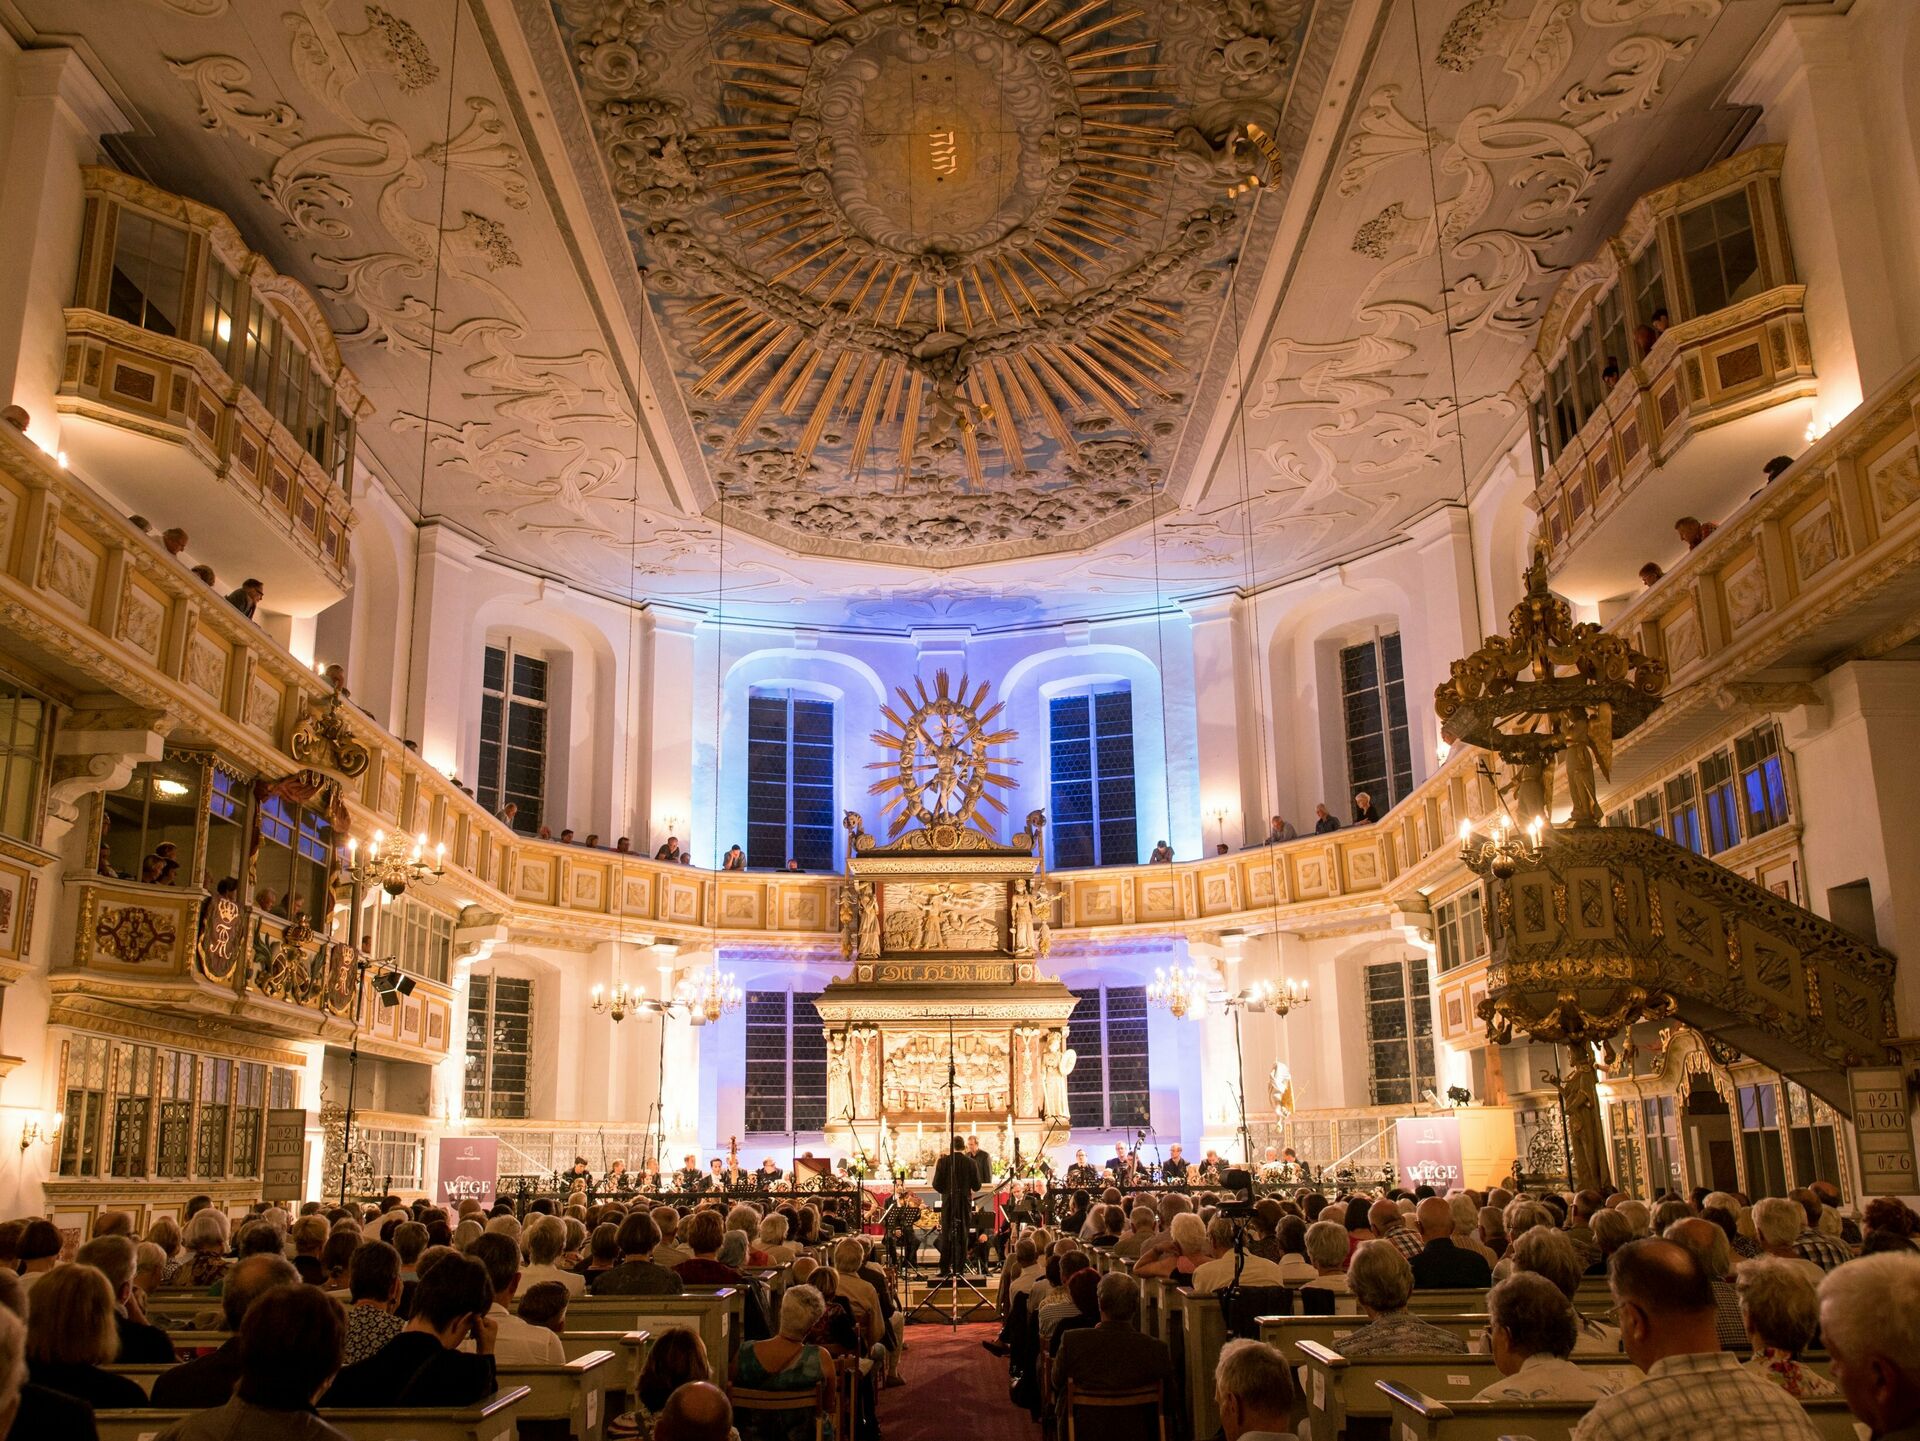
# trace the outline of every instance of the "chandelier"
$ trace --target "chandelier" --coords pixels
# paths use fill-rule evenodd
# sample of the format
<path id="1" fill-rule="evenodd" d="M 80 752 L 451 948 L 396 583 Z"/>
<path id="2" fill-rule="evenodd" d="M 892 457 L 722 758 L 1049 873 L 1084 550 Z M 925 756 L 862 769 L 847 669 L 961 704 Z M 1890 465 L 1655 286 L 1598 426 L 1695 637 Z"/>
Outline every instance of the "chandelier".
<path id="1" fill-rule="evenodd" d="M 411 886 L 426 886 L 436 883 L 444 874 L 445 844 L 435 845 L 431 864 L 427 859 L 427 837 L 423 831 L 408 845 L 404 836 L 398 846 L 390 845 L 384 831 L 376 831 L 363 856 L 357 837 L 349 837 L 347 844 L 348 861 L 347 876 L 354 884 L 364 887 L 378 886 L 392 897 L 399 897 Z"/>
<path id="2" fill-rule="evenodd" d="M 1281 1018 L 1288 1016 L 1293 1009 L 1309 1003 L 1311 999 L 1307 982 L 1288 979 L 1276 985 L 1273 981 L 1259 981 L 1236 995 L 1225 998 L 1223 1004 L 1255 1011 L 1267 1011 Z"/>
<path id="3" fill-rule="evenodd" d="M 596 983 L 591 990 L 590 1008 L 594 1013 L 608 1015 L 616 1023 L 623 1021 L 630 1010 L 640 1009 L 645 1000 L 645 987 L 616 981 L 609 992 L 606 987 Z"/>
<path id="4" fill-rule="evenodd" d="M 1166 1010 L 1177 1020 L 1192 1016 L 1197 1020 L 1205 1014 L 1210 978 L 1197 968 L 1190 966 L 1176 966 L 1169 970 L 1157 968 L 1153 980 L 1146 988 L 1149 1002 Z"/>
<path id="5" fill-rule="evenodd" d="M 1463 820 L 1460 827 L 1461 859 L 1470 870 L 1484 877 L 1490 874 L 1501 881 L 1511 878 L 1518 870 L 1536 865 L 1540 857 L 1540 841 L 1544 826 L 1543 819 L 1537 815 L 1522 829 L 1516 828 L 1510 835 L 1504 815 L 1494 817 L 1491 835 L 1476 833 L 1471 821 Z"/>
<path id="6" fill-rule="evenodd" d="M 714 966 L 697 975 L 684 979 L 675 990 L 675 1001 L 687 1008 L 689 1022 L 695 1026 L 716 1022 L 739 1008 L 745 998 L 732 973 L 723 972 Z"/>

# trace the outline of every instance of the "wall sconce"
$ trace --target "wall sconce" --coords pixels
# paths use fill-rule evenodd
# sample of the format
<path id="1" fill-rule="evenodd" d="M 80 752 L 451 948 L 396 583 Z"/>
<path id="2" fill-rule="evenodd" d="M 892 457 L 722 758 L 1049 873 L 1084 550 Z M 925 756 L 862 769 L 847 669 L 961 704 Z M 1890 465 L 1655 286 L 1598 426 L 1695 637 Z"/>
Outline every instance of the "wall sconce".
<path id="1" fill-rule="evenodd" d="M 57 1140 L 64 1118 L 61 1113 L 29 1113 L 23 1124 L 20 1146 L 23 1153 L 37 1141 L 45 1141 L 51 1145 Z"/>

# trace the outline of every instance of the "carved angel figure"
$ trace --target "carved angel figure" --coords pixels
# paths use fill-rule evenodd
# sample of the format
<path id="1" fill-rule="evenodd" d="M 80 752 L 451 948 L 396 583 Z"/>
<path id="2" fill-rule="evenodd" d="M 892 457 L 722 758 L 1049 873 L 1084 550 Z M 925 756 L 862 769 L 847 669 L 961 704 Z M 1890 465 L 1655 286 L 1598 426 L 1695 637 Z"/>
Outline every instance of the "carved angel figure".
<path id="1" fill-rule="evenodd" d="M 1063 1119 L 1070 1115 L 1067 1081 L 1077 1062 L 1077 1053 L 1065 1046 L 1065 1033 L 1061 1029 L 1047 1032 L 1042 1068 L 1043 1098 L 1042 1114 L 1049 1119 Z"/>
<path id="2" fill-rule="evenodd" d="M 846 1031 L 829 1031 L 826 1036 L 828 1053 L 827 1058 L 827 1112 L 830 1120 L 840 1120 L 851 1112 L 852 1098 L 848 1037 Z"/>

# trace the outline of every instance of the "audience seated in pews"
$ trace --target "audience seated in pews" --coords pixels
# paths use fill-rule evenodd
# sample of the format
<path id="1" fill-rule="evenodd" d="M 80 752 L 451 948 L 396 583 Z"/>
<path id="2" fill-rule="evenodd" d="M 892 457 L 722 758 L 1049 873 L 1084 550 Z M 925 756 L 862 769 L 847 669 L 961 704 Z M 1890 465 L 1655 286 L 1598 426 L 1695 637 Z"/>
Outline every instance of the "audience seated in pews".
<path id="1" fill-rule="evenodd" d="M 504 1232 L 489 1232 L 476 1239 L 467 1254 L 484 1266 L 492 1292 L 492 1303 L 488 1313 L 496 1328 L 494 1354 L 497 1364 L 564 1365 L 566 1354 L 557 1334 L 513 1314 L 510 1308 L 521 1281 L 521 1254 L 518 1244 Z"/>
<path id="2" fill-rule="evenodd" d="M 1101 1277 L 1097 1289 L 1099 1320 L 1094 1326 L 1071 1331 L 1063 1338 L 1049 1378 L 1059 1415 L 1059 1434 L 1065 1436 L 1068 1386 L 1084 1392 L 1127 1392 L 1172 1383 L 1173 1362 L 1165 1344 L 1137 1329 L 1141 1294 L 1136 1280 L 1118 1270 Z M 1107 1416 L 1100 1431 L 1101 1441 L 1132 1441 L 1136 1437 L 1158 1437 L 1158 1427 L 1135 1412 L 1117 1411 Z"/>
<path id="3" fill-rule="evenodd" d="M 122 1364 L 172 1364 L 176 1359 L 173 1345 L 161 1329 L 147 1323 L 134 1292 L 135 1244 L 123 1233 L 114 1233 L 90 1239 L 76 1251 L 75 1262 L 92 1266 L 105 1275 L 113 1291 L 115 1303 L 115 1324 L 118 1335 L 118 1361 Z"/>
<path id="4" fill-rule="evenodd" d="M 345 1367 L 323 1398 L 324 1406 L 344 1409 L 383 1406 L 467 1407 L 495 1390 L 496 1364 L 493 1352 L 498 1326 L 491 1313 L 494 1294 L 486 1267 L 475 1258 L 447 1254 L 421 1273 L 412 1318 L 405 1329 L 367 1360 Z M 463 1354 L 458 1348 L 471 1335 L 476 1354 Z"/>
<path id="5" fill-rule="evenodd" d="M 1452 1332 L 1439 1328 L 1408 1314 L 1406 1308 L 1415 1284 L 1409 1260 L 1390 1240 L 1365 1241 L 1354 1254 L 1348 1272 L 1349 1285 L 1363 1312 L 1370 1318 L 1370 1323 L 1339 1339 L 1338 1348 L 1342 1355 L 1354 1358 L 1400 1354 L 1465 1353 L 1467 1344 Z"/>
<path id="6" fill-rule="evenodd" d="M 1285 1429 L 1293 1408 L 1294 1392 L 1287 1365 L 1276 1349 L 1254 1340 L 1236 1339 L 1225 1342 L 1214 1370 L 1215 1401 L 1225 1441 L 1292 1441 Z"/>
<path id="7" fill-rule="evenodd" d="M 690 1257 L 675 1266 L 674 1270 L 683 1283 L 706 1286 L 734 1285 L 741 1280 L 741 1271 L 719 1260 L 719 1253 L 726 1239 L 726 1227 L 722 1216 L 715 1210 L 695 1211 L 686 1223 L 684 1240 L 691 1253 Z"/>
<path id="8" fill-rule="evenodd" d="M 589 1277 L 589 1288 L 594 1295 L 680 1294 L 684 1289 L 683 1279 L 660 1260 L 661 1232 L 654 1213 L 636 1209 L 622 1220 L 617 1230 L 617 1247 L 621 1258 L 619 1264 Z M 596 1233 L 596 1257 L 600 1239 Z"/>
<path id="9" fill-rule="evenodd" d="M 47 1273 L 34 1288 L 29 1299 L 27 1353 L 31 1381 L 98 1407 L 143 1407 L 147 1402 L 146 1393 L 131 1379 L 102 1369 L 117 1360 L 119 1345 L 113 1290 L 106 1276 L 94 1267 L 76 1262 Z"/>
<path id="10" fill-rule="evenodd" d="M 782 1295 L 776 1335 L 741 1345 L 732 1376 L 736 1385 L 752 1390 L 815 1392 L 817 1409 L 830 1414 L 836 1402 L 834 1360 L 819 1346 L 806 1339 L 826 1313 L 826 1304 L 818 1290 L 809 1285 L 792 1285 Z M 780 1412 L 754 1416 L 750 1424 L 743 1413 L 741 1430 L 745 1441 L 804 1441 L 813 1435 L 815 1415 L 803 1412 Z"/>
<path id="11" fill-rule="evenodd" d="M 1692 1251 L 1662 1238 L 1630 1242 L 1614 1253 L 1609 1279 L 1627 1357 L 1647 1375 L 1641 1383 L 1599 1400 L 1574 1430 L 1575 1441 L 1692 1441 L 1701 1436 L 1738 1436 L 1750 1441 L 1815 1441 L 1819 1434 L 1798 1402 L 1781 1389 L 1757 1378 L 1720 1347 L 1711 1279 Z"/>
<path id="12" fill-rule="evenodd" d="M 9 1385 L 18 1394 L 11 1430 L 0 1428 L 0 1435 L 30 1441 L 42 1437 L 56 1437 L 63 1441 L 93 1441 L 97 1434 L 89 1403 L 30 1381 L 27 1370 L 27 1293 L 18 1274 L 0 1268 L 0 1382 L 0 1393 Z"/>
<path id="13" fill-rule="evenodd" d="M 1422 1247 L 1409 1259 L 1416 1289 L 1440 1289 L 1485 1288 L 1491 1284 L 1491 1266 L 1483 1256 L 1455 1243 L 1456 1218 L 1450 1202 L 1440 1197 L 1428 1197 L 1418 1204 L 1416 1216 Z"/>
<path id="14" fill-rule="evenodd" d="M 341 1371 L 346 1325 L 339 1302 L 309 1284 L 273 1289 L 248 1308 L 238 1335 L 240 1372 L 234 1394 L 221 1405 L 188 1418 L 160 1433 L 158 1441 L 247 1441 L 268 1437 L 290 1441 L 345 1441 L 345 1434 L 313 1413 L 313 1407 Z"/>
<path id="15" fill-rule="evenodd" d="M 1618 1381 L 1603 1368 L 1577 1366 L 1569 1360 L 1577 1338 L 1577 1318 L 1570 1302 L 1552 1283 L 1537 1274 L 1521 1272 L 1496 1285 L 1488 1295 L 1490 1352 L 1502 1378 L 1481 1389 L 1475 1400 L 1593 1400 L 1619 1389 Z"/>
<path id="16" fill-rule="evenodd" d="M 653 1441 L 727 1441 L 738 1436 L 733 1427 L 732 1406 L 726 1394 L 716 1386 L 703 1381 L 686 1384 L 669 1396 L 652 1431 Z"/>
<path id="17" fill-rule="evenodd" d="M 1911 1441 L 1920 1435 L 1920 1254 L 1908 1252 L 1866 1255 L 1830 1271 L 1819 1287 L 1819 1328 L 1831 1361 L 1833 1377 L 1854 1416 L 1878 1441 Z"/>
<path id="18" fill-rule="evenodd" d="M 1515 1273 L 1529 1272 L 1543 1276 L 1557 1287 L 1571 1304 L 1575 1304 L 1584 1270 L 1581 1255 L 1568 1235 L 1550 1225 L 1535 1225 L 1518 1235 L 1508 1255 Z M 1574 1350 L 1577 1354 L 1614 1353 L 1620 1349 L 1620 1332 L 1616 1328 L 1575 1312 L 1579 1330 Z"/>
<path id="19" fill-rule="evenodd" d="M 672 1397 L 697 1383 L 710 1383 L 713 1374 L 704 1343 L 697 1332 L 685 1327 L 669 1327 L 655 1336 L 629 1398 L 630 1411 L 609 1425 L 609 1437 L 637 1438 L 641 1441 L 660 1441 L 665 1412 Z"/>
<path id="20" fill-rule="evenodd" d="M 211 1354 L 177 1366 L 156 1378 L 152 1391 L 152 1405 L 169 1409 L 199 1409 L 221 1406 L 232 1393 L 240 1375 L 240 1359 L 237 1335 L 246 1312 L 255 1301 L 272 1289 L 299 1285 L 298 1272 L 283 1256 L 261 1256 L 248 1257 L 228 1268 L 220 1299 L 223 1324 L 230 1338 Z"/>
<path id="21" fill-rule="evenodd" d="M 1715 1297 L 1717 1333 L 1723 1347 L 1740 1348 L 1746 1344 L 1746 1327 L 1737 1289 L 1727 1278 L 1731 1263 L 1731 1252 L 1724 1231 L 1703 1217 L 1685 1216 L 1664 1228 L 1663 1237 L 1689 1249 L 1707 1271 Z"/>
<path id="22" fill-rule="evenodd" d="M 1812 1343 L 1819 1329 L 1819 1305 L 1816 1287 L 1797 1266 L 1779 1258 L 1765 1257 L 1744 1262 L 1735 1276 L 1746 1338 L 1751 1342 L 1752 1356 L 1746 1365 L 1749 1371 L 1797 1398 L 1828 1397 L 1839 1394 L 1833 1383 L 1799 1363 L 1800 1354 Z"/>
<path id="23" fill-rule="evenodd" d="M 1229 1217 L 1217 1215 L 1206 1225 L 1205 1231 L 1212 1257 L 1199 1265 L 1192 1272 L 1191 1287 L 1198 1294 L 1212 1294 L 1236 1283 L 1246 1287 L 1278 1287 L 1292 1284 L 1293 1279 L 1279 1263 L 1245 1249 L 1237 1258 L 1235 1252 L 1235 1222 Z"/>
<path id="24" fill-rule="evenodd" d="M 367 1360 L 405 1328 L 405 1320 L 398 1312 L 403 1292 L 400 1254 L 395 1247 L 380 1241 L 368 1241 L 356 1251 L 349 1268 L 349 1303 L 346 1310 L 344 1352 L 346 1364 Z"/>

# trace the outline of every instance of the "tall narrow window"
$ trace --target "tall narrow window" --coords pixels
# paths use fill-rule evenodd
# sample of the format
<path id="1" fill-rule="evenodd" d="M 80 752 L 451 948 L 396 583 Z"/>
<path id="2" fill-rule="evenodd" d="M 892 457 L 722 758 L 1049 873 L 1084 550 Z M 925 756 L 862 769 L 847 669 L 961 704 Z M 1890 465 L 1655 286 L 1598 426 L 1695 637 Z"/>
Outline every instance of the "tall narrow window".
<path id="1" fill-rule="evenodd" d="M 1488 953 L 1484 922 L 1484 903 L 1481 887 L 1475 885 L 1433 908 L 1439 968 L 1442 974 L 1480 959 Z"/>
<path id="2" fill-rule="evenodd" d="M 1683 1195 L 1677 1104 L 1673 1095 L 1647 1097 L 1640 1102 L 1647 1176 L 1647 1190 L 1641 1194 L 1651 1197 L 1663 1190 Z"/>
<path id="3" fill-rule="evenodd" d="M 180 334 L 187 248 L 187 232 L 176 226 L 121 207 L 117 212 L 113 264 L 108 301 L 108 315 L 161 335 L 174 336 Z"/>
<path id="4" fill-rule="evenodd" d="M 1650 326 L 1656 313 L 1668 309 L 1660 244 L 1656 238 L 1631 264 L 1630 272 L 1633 289 L 1633 317 L 1636 324 Z"/>
<path id="5" fill-rule="evenodd" d="M 1741 1140 L 1745 1164 L 1745 1192 L 1753 1198 L 1782 1195 L 1787 1189 L 1778 1103 L 1778 1087 L 1771 1082 L 1738 1087 L 1737 1091 Z"/>
<path id="6" fill-rule="evenodd" d="M 155 1176 L 182 1180 L 188 1176 L 192 1156 L 191 1141 L 194 1118 L 194 1089 L 196 1058 L 188 1053 L 168 1051 L 162 1053 L 159 1092 L 159 1112 L 155 1167 Z"/>
<path id="7" fill-rule="evenodd" d="M 1053 698 L 1049 706 L 1050 794 L 1055 865 L 1063 868 L 1137 864 L 1140 857 L 1136 804 L 1131 692 L 1127 687 Z"/>
<path id="8" fill-rule="evenodd" d="M 112 1078 L 114 1093 L 110 1161 L 110 1173 L 117 1177 L 141 1178 L 148 1174 L 147 1153 L 153 1118 L 154 1051 L 148 1047 L 117 1043 L 113 1047 Z"/>
<path id="9" fill-rule="evenodd" d="M 78 1037 L 67 1042 L 64 1049 L 60 1175 L 67 1176 L 92 1176 L 100 1174 L 101 1135 L 108 1094 L 108 1041 L 98 1037 Z"/>
<path id="10" fill-rule="evenodd" d="M 234 1061 L 209 1056 L 201 1058 L 200 1083 L 200 1101 L 197 1117 L 198 1124 L 195 1151 L 195 1175 L 202 1178 L 215 1179 L 224 1177 L 228 1170 L 229 1128 L 233 1087 Z"/>
<path id="11" fill-rule="evenodd" d="M 1399 633 L 1393 631 L 1358 645 L 1343 647 L 1340 653 L 1342 693 L 1349 782 L 1348 805 L 1354 795 L 1366 791 L 1376 812 L 1383 813 L 1412 791 L 1413 775 Z M 1345 808 L 1330 797 L 1330 806 L 1337 812 Z"/>
<path id="12" fill-rule="evenodd" d="M 1801 1086 L 1788 1080 L 1783 1085 L 1787 1105 L 1789 1146 L 1792 1162 L 1792 1179 L 1795 1185 L 1805 1187 L 1821 1180 L 1838 1183 L 1840 1176 L 1838 1148 L 1833 1114 Z"/>
<path id="13" fill-rule="evenodd" d="M 1745 189 L 1683 212 L 1678 221 L 1691 316 L 1707 315 L 1759 291 L 1762 279 L 1750 207 Z"/>
<path id="14" fill-rule="evenodd" d="M 846 1119 L 827 1115 L 826 1042 L 815 1003 L 819 993 L 748 992 L 745 1002 L 745 1130 L 750 1136 L 823 1131 L 829 1122 Z"/>
<path id="15" fill-rule="evenodd" d="M 1663 788 L 1666 810 L 1668 838 L 1696 852 L 1702 851 L 1701 822 L 1694 775 L 1689 771 L 1668 779 Z"/>
<path id="16" fill-rule="evenodd" d="M 790 857 L 811 872 L 834 868 L 833 702 L 769 688 L 750 692 L 748 699 L 748 811 L 747 864 L 753 868 L 782 869 Z"/>
<path id="17" fill-rule="evenodd" d="M 1068 1044 L 1076 1053 L 1076 1065 L 1068 1080 L 1069 1118 L 1074 1128 L 1121 1129 L 1148 1126 L 1150 1113 L 1148 1018 L 1145 987 L 1096 987 L 1073 992 L 1077 1002 L 1069 1020 Z"/>
<path id="18" fill-rule="evenodd" d="M 1369 1045 L 1372 1099 L 1374 1104 L 1410 1104 L 1435 1085 L 1435 1062 L 1426 958 L 1417 955 L 1406 960 L 1372 964 L 1365 968 L 1366 1019 Z"/>
<path id="19" fill-rule="evenodd" d="M 1735 742 L 1735 756 L 1740 775 L 1746 834 L 1749 839 L 1785 823 L 1789 817 L 1783 763 L 1777 728 L 1767 721 Z"/>
<path id="20" fill-rule="evenodd" d="M 545 660 L 515 651 L 511 645 L 486 647 L 484 660 L 478 791 L 479 803 L 495 812 L 512 803 L 518 808 L 512 823 L 518 833 L 534 835 L 541 824 L 546 774 L 548 711 L 548 666 Z"/>
<path id="21" fill-rule="evenodd" d="M 469 1117 L 494 1119 L 521 1119 L 528 1116 L 532 981 L 522 978 L 477 974 L 469 978 L 469 991 L 464 1108 Z"/>
<path id="22" fill-rule="evenodd" d="M 38 838 L 40 808 L 37 801 L 46 766 L 47 702 L 42 696 L 0 674 L 0 832 L 31 843 Z"/>
<path id="23" fill-rule="evenodd" d="M 453 919 L 410 897 L 391 900 L 378 896 L 369 906 L 378 913 L 374 922 L 375 954 L 383 961 L 391 960 L 401 970 L 442 983 L 448 982 L 451 966 Z M 363 921 L 362 935 L 370 928 Z"/>
<path id="24" fill-rule="evenodd" d="M 1708 854 L 1717 854 L 1740 843 L 1739 804 L 1731 755 L 1723 749 L 1706 758 L 1699 765 L 1699 782 L 1705 805 L 1706 831 Z"/>
<path id="25" fill-rule="evenodd" d="M 254 1177 L 259 1175 L 263 1134 L 264 1093 L 266 1081 L 266 1066 L 257 1063 L 239 1062 L 236 1066 L 235 1105 L 233 1114 L 231 1170 L 235 1176 Z"/>

